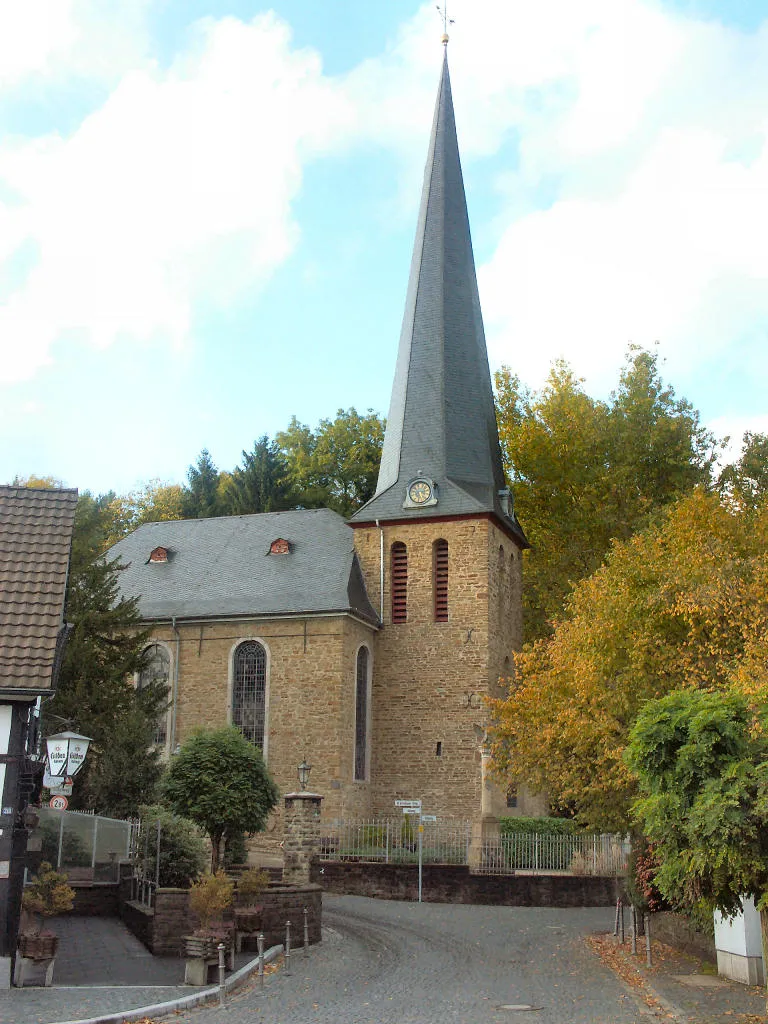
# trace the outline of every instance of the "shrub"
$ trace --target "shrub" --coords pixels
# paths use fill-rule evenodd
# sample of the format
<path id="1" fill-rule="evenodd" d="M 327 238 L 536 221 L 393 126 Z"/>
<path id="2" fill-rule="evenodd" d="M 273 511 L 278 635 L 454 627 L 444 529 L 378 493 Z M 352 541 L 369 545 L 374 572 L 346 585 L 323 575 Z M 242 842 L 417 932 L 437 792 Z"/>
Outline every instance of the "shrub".
<path id="1" fill-rule="evenodd" d="M 514 817 L 500 817 L 499 822 L 500 832 L 502 836 L 513 834 L 564 835 L 574 834 L 580 831 L 576 823 L 571 819 L 548 817 L 528 817 L 516 816 Z"/>
<path id="2" fill-rule="evenodd" d="M 238 900 L 241 906 L 250 906 L 254 904 L 269 885 L 270 876 L 266 870 L 255 868 L 251 868 L 240 876 L 237 885 Z"/>
<path id="3" fill-rule="evenodd" d="M 50 863 L 43 861 L 40 866 L 38 873 L 25 888 L 22 895 L 22 906 L 25 911 L 38 917 L 37 928 L 34 934 L 39 934 L 42 928 L 43 918 L 57 915 L 72 910 L 75 892 L 67 883 L 67 875 L 54 871 Z"/>
<path id="4" fill-rule="evenodd" d="M 160 887 L 172 887 L 187 888 L 203 869 L 207 859 L 204 842 L 196 825 L 189 820 L 174 814 L 161 806 L 152 805 L 141 807 L 141 833 L 138 846 L 140 865 L 150 878 L 154 878 L 156 870 L 157 840 L 157 825 L 160 824 L 160 862 L 159 883 Z M 144 837 L 148 832 L 148 841 L 145 846 Z"/>
<path id="5" fill-rule="evenodd" d="M 209 873 L 202 876 L 190 887 L 190 909 L 196 914 L 200 921 L 200 931 L 207 931 L 214 920 L 220 920 L 225 909 L 233 903 L 234 885 L 222 869 L 213 874 Z"/>

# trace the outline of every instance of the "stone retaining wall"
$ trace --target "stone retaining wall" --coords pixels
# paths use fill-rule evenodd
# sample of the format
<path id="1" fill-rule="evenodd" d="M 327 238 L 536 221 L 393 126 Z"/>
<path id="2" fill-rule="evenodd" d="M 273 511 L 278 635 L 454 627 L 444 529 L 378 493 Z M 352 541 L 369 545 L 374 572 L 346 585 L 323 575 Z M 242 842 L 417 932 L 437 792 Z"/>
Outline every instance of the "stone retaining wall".
<path id="1" fill-rule="evenodd" d="M 544 907 L 573 907 L 614 906 L 621 890 L 621 880 L 613 877 L 550 875 L 487 876 L 472 874 L 467 866 L 428 864 L 423 866 L 422 899 L 427 902 Z M 370 862 L 313 862 L 311 878 L 329 892 L 391 899 L 414 900 L 418 899 L 418 866 L 385 864 Z"/>
<path id="2" fill-rule="evenodd" d="M 681 915 L 669 912 L 651 914 L 651 930 L 652 938 L 665 943 L 687 953 L 713 963 L 717 962 L 717 954 L 715 944 L 714 935 L 708 935 L 693 928 L 688 918 Z"/>
<path id="3" fill-rule="evenodd" d="M 121 918 L 134 935 L 155 955 L 183 955 L 183 936 L 191 933 L 198 924 L 189 910 L 189 891 L 182 889 L 161 889 L 157 891 L 153 908 L 125 899 L 121 903 Z M 291 920 L 292 944 L 296 947 L 303 945 L 303 908 L 308 907 L 309 944 L 320 942 L 322 922 L 322 891 L 319 885 L 309 884 L 305 886 L 272 885 L 259 898 L 259 903 L 263 906 L 262 927 L 267 947 L 284 942 L 286 921 Z"/>

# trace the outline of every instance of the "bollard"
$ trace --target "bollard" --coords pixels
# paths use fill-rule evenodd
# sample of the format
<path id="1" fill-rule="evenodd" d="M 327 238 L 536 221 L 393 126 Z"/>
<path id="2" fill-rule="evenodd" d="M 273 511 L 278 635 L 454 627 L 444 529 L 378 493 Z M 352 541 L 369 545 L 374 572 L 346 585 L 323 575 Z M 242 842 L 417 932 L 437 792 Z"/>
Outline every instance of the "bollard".
<path id="1" fill-rule="evenodd" d="M 264 934 L 260 932 L 257 937 L 258 959 L 258 972 L 261 986 L 263 987 L 264 983 L 264 951 L 265 939 Z"/>
<path id="2" fill-rule="evenodd" d="M 308 908 L 304 907 L 303 911 L 304 933 L 304 956 L 308 957 L 309 938 L 308 915 Z"/>
<path id="3" fill-rule="evenodd" d="M 614 937 L 618 935 L 619 922 L 621 899 L 619 898 L 616 902 L 616 907 L 615 920 L 613 933 Z"/>
<path id="4" fill-rule="evenodd" d="M 285 957 L 285 972 L 286 976 L 290 976 L 290 933 L 291 923 L 288 919 L 286 922 Z"/>
<path id="5" fill-rule="evenodd" d="M 631 950 L 632 954 L 637 954 L 637 914 L 635 905 L 631 904 L 630 917 L 631 941 Z"/>
<path id="6" fill-rule="evenodd" d="M 651 929 L 650 926 L 650 914 L 644 914 L 645 933 L 646 959 L 647 967 L 652 967 Z"/>
<path id="7" fill-rule="evenodd" d="M 218 943 L 218 960 L 219 982 L 219 1004 L 222 1008 L 225 1004 L 225 990 L 224 986 L 225 974 L 225 943 Z"/>
<path id="8" fill-rule="evenodd" d="M 624 913 L 624 909 L 623 902 L 620 901 L 620 943 L 623 945 L 625 941 L 625 930 Z"/>

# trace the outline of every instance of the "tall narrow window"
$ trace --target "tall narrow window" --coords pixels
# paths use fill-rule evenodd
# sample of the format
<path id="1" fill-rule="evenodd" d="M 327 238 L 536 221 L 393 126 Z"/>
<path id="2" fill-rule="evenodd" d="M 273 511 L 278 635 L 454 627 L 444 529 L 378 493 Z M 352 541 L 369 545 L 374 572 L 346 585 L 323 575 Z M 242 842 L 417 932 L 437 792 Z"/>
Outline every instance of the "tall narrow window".
<path id="1" fill-rule="evenodd" d="M 154 684 L 167 688 L 169 683 L 170 667 L 170 657 L 167 649 L 162 644 L 153 644 L 145 649 L 144 654 L 143 666 L 138 676 L 137 685 L 139 690 Z M 158 714 L 153 740 L 155 744 L 162 746 L 166 744 L 167 726 L 167 698 Z"/>
<path id="2" fill-rule="evenodd" d="M 392 623 L 405 623 L 407 619 L 407 552 L 406 545 L 400 541 L 392 544 L 391 555 L 392 590 Z"/>
<path id="3" fill-rule="evenodd" d="M 448 611 L 448 541 L 440 539 L 433 544 L 434 554 L 434 617 L 437 622 L 448 621 L 449 616 Z"/>
<path id="4" fill-rule="evenodd" d="M 368 713 L 368 703 L 369 653 L 367 647 L 362 647 L 358 650 L 356 673 L 355 737 L 354 780 L 363 782 L 366 778 L 367 754 Z"/>
<path id="5" fill-rule="evenodd" d="M 232 704 L 232 721 L 249 741 L 263 750 L 264 742 L 266 694 L 266 650 L 258 641 L 245 641 L 238 646 L 234 654 Z"/>

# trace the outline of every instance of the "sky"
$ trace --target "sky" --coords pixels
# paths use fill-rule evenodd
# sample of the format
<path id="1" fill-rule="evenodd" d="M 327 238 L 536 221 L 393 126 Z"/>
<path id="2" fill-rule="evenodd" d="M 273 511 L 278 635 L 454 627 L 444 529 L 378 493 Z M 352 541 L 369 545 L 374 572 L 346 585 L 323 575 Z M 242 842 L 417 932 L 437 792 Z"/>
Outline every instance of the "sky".
<path id="1" fill-rule="evenodd" d="M 0 483 L 33 474 L 96 493 L 133 490 L 151 479 L 180 484 L 204 446 L 221 469 L 232 469 L 261 434 L 275 435 L 295 416 L 313 426 L 345 407 L 387 413 L 430 128 L 442 57 L 442 23 L 434 2 L 336 0 L 112 0 L 0 0 Z M 759 0 L 449 0 L 451 78 L 491 368 L 506 364 L 531 388 L 541 388 L 554 359 L 566 359 L 591 395 L 606 398 L 615 387 L 630 343 L 657 349 L 663 376 L 737 452 L 743 430 L 768 430 L 768 14 Z"/>

